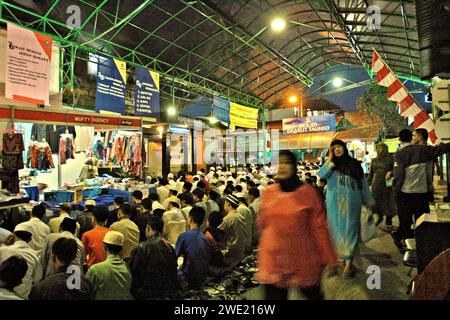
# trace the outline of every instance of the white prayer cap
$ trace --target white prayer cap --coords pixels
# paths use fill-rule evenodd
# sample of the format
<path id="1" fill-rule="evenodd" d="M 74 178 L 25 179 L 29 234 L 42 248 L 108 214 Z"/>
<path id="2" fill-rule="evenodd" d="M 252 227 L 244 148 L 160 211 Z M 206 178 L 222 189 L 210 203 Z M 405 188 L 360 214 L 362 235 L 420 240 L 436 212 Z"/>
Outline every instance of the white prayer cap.
<path id="1" fill-rule="evenodd" d="M 242 193 L 236 193 L 235 196 L 240 199 L 246 199 L 246 198 L 245 194 L 241 192 Z"/>
<path id="2" fill-rule="evenodd" d="M 222 177 L 219 177 L 219 181 L 224 182 L 228 181 L 227 180 L 224 176 L 220 176 Z"/>
<path id="3" fill-rule="evenodd" d="M 210 171 L 215 171 L 216 170 L 213 166 L 212 168 L 211 166 Z"/>
<path id="4" fill-rule="evenodd" d="M 167 177 L 169 178 L 167 179 L 173 179 L 174 177 L 175 176 L 171 173 L 169 173 Z"/>
<path id="5" fill-rule="evenodd" d="M 122 248 L 124 241 L 124 237 L 122 233 L 115 231 L 110 231 L 106 233 L 103 240 L 104 243 L 112 245 L 121 246 Z"/>
<path id="6" fill-rule="evenodd" d="M 256 179 L 254 181 L 255 184 L 260 184 L 260 180 Z"/>
<path id="7" fill-rule="evenodd" d="M 230 172 L 226 172 L 227 177 L 228 176 L 232 176 L 232 173 Z"/>

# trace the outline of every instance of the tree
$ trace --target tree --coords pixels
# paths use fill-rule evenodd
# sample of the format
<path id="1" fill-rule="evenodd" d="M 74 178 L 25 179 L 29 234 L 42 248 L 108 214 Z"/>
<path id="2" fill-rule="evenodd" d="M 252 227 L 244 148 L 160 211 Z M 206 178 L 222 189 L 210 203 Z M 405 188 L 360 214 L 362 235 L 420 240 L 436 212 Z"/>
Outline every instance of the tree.
<path id="1" fill-rule="evenodd" d="M 380 127 L 378 134 L 378 141 L 384 140 L 389 135 L 397 135 L 400 130 L 404 128 L 404 118 L 398 114 L 396 103 L 387 99 L 387 88 L 380 86 L 373 82 L 364 93 L 363 96 L 357 99 L 357 108 L 371 119 L 378 123 Z"/>

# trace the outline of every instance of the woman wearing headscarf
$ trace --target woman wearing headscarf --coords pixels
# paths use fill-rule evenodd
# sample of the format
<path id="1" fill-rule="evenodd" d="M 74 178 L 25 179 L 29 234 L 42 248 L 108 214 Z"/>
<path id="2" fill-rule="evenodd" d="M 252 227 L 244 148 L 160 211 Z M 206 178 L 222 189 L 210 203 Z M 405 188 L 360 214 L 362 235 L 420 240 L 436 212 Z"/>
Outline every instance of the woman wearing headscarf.
<path id="1" fill-rule="evenodd" d="M 322 273 L 326 266 L 332 266 L 330 275 L 334 275 L 337 268 L 337 259 L 329 233 L 324 206 L 318 191 L 312 186 L 301 182 L 297 175 L 296 157 L 291 151 L 280 151 L 279 166 L 277 177 L 278 183 L 268 186 L 262 196 L 259 220 L 257 222 L 261 232 L 258 259 L 258 266 L 259 270 L 257 276 L 260 283 L 264 284 L 266 299 L 271 300 L 287 300 L 288 288 L 299 287 L 305 298 L 318 300 L 322 298 L 320 287 Z"/>
<path id="2" fill-rule="evenodd" d="M 392 219 L 395 214 L 395 205 L 392 187 L 387 187 L 385 179 L 387 172 L 392 172 L 394 164 L 393 157 L 388 151 L 388 145 L 381 143 L 376 146 L 377 157 L 372 160 L 368 178 L 368 182 L 371 187 L 372 194 L 375 202 L 374 212 L 378 213 L 381 217 L 386 216 L 385 225 L 385 231 L 392 231 Z M 376 222 L 380 223 L 381 221 Z"/>
<path id="3" fill-rule="evenodd" d="M 319 178 L 327 180 L 327 184 L 326 201 L 328 221 L 333 239 L 338 253 L 343 259 L 344 263 L 344 277 L 352 277 L 355 270 L 353 263 L 354 256 L 358 253 L 358 244 L 360 232 L 360 220 L 362 205 L 372 205 L 373 201 L 372 196 L 360 162 L 350 156 L 347 148 L 344 142 L 340 140 L 334 140 L 331 144 L 328 159 L 318 172 Z"/>

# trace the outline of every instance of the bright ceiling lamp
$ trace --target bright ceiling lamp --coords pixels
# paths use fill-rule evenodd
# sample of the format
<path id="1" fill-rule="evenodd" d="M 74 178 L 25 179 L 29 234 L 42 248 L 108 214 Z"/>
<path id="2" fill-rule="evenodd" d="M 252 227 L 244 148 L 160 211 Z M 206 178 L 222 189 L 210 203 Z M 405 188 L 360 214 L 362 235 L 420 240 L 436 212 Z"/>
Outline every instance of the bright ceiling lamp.
<path id="1" fill-rule="evenodd" d="M 210 117 L 209 120 L 210 123 L 212 124 L 216 124 L 219 120 L 218 119 L 214 117 Z"/>
<path id="2" fill-rule="evenodd" d="M 343 79 L 339 77 L 335 77 L 337 78 L 334 78 L 332 82 L 334 87 L 338 87 L 342 86 L 343 82 Z"/>
<path id="3" fill-rule="evenodd" d="M 169 107 L 167 111 L 169 116 L 175 116 L 177 113 L 176 108 L 172 106 L 173 107 Z"/>
<path id="4" fill-rule="evenodd" d="M 296 103 L 298 99 L 297 97 L 293 95 L 294 96 L 290 96 L 288 100 L 289 100 L 290 103 Z"/>
<path id="5" fill-rule="evenodd" d="M 286 24 L 286 23 L 283 19 L 279 18 L 275 18 L 272 22 L 271 25 L 272 29 L 276 31 L 281 31 L 285 28 Z"/>

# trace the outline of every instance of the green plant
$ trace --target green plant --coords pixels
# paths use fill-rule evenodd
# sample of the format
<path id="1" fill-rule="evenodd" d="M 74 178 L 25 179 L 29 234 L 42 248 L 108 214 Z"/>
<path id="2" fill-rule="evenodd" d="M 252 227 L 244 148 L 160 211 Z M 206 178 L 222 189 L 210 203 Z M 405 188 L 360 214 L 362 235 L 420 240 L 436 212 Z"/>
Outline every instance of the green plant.
<path id="1" fill-rule="evenodd" d="M 362 97 L 358 98 L 357 105 L 358 110 L 366 114 L 370 119 L 375 121 L 379 126 L 377 141 L 383 141 L 388 135 L 397 135 L 400 130 L 405 127 L 404 121 L 403 117 L 398 114 L 396 103 L 387 99 L 387 88 L 380 86 L 373 82 L 364 93 Z"/>

